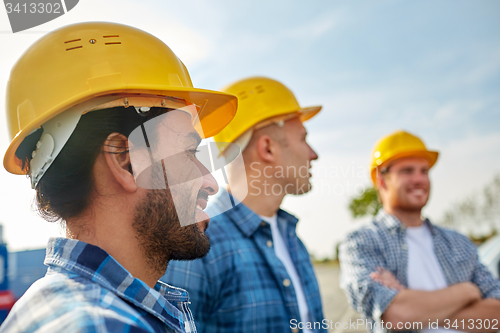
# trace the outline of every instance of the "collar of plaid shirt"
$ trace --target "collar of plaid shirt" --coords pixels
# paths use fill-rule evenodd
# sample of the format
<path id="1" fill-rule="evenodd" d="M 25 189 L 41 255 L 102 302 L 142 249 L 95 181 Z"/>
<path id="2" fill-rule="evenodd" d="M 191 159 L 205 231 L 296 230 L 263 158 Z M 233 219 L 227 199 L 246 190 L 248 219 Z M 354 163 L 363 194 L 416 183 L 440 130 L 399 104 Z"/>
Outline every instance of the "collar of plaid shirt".
<path id="1" fill-rule="evenodd" d="M 402 231 L 406 230 L 406 226 L 396 217 L 393 215 L 389 214 L 383 209 L 381 209 L 377 214 L 374 220 L 379 222 L 385 225 L 389 231 L 390 230 Z M 432 235 L 434 236 L 436 235 L 436 231 L 434 227 L 427 218 L 423 218 L 423 223 L 427 225 Z"/>
<path id="2" fill-rule="evenodd" d="M 258 229 L 263 221 L 258 215 L 249 208 L 243 204 L 237 204 L 239 203 L 225 188 L 220 188 L 219 192 L 213 200 L 217 210 L 217 212 L 210 210 L 214 207 L 207 208 L 213 217 L 224 212 L 227 217 L 231 219 L 244 235 L 251 237 Z M 293 227 L 298 223 L 298 219 L 280 208 L 277 212 L 278 218 L 278 224 L 281 218 Z"/>
<path id="3" fill-rule="evenodd" d="M 189 312 L 185 310 L 189 301 L 188 293 L 182 289 L 173 287 L 162 282 L 158 281 L 153 290 L 142 281 L 134 277 L 112 257 L 99 247 L 75 240 L 64 238 L 51 238 L 48 243 L 46 256 L 44 264 L 55 270 L 61 269 L 72 272 L 93 282 L 109 290 L 128 302 L 158 318 L 168 326 L 179 332 L 196 332 L 193 319 Z M 180 305 L 180 309 L 173 305 L 174 304 Z M 189 325 L 185 324 L 186 319 Z"/>

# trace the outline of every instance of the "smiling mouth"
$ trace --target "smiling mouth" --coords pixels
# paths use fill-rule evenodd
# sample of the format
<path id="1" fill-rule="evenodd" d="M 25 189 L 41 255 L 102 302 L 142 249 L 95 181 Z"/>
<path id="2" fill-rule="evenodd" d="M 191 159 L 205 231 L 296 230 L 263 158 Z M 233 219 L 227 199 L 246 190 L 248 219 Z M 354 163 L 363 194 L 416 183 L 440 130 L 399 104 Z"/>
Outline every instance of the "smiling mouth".
<path id="1" fill-rule="evenodd" d="M 424 195 L 428 192 L 426 190 L 422 189 L 412 189 L 414 190 L 410 190 L 410 194 L 419 195 Z"/>
<path id="2" fill-rule="evenodd" d="M 207 204 L 207 200 L 202 199 L 198 199 L 196 202 L 196 209 L 198 209 L 204 211 L 205 207 L 206 209 Z"/>

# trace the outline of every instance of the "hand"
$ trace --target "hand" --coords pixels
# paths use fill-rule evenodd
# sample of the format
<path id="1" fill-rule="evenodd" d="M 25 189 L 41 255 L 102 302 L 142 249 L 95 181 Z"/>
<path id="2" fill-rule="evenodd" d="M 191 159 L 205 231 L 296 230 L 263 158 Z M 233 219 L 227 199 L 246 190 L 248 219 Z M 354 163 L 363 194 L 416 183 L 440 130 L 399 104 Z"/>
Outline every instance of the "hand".
<path id="1" fill-rule="evenodd" d="M 385 286 L 395 290 L 400 291 L 404 289 L 406 289 L 406 287 L 401 284 L 395 277 L 392 273 L 385 269 L 380 267 L 378 267 L 376 272 L 374 272 L 370 273 L 370 277 L 375 281 L 380 283 Z"/>

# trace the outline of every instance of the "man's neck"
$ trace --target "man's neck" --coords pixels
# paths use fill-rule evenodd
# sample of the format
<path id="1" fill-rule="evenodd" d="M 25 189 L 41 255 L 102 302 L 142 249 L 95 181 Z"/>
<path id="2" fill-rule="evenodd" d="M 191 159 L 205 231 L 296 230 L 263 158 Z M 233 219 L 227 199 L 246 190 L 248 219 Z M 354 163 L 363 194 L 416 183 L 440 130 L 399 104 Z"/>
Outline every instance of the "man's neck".
<path id="1" fill-rule="evenodd" d="M 275 215 L 279 209 L 283 199 L 284 195 L 280 196 L 272 195 L 273 194 L 267 195 L 263 194 L 259 195 L 254 195 L 250 194 L 241 202 L 246 206 L 258 215 L 263 216 L 271 217 Z"/>
<path id="2" fill-rule="evenodd" d="M 268 178 L 261 176 L 265 173 L 261 171 L 257 173 L 260 177 L 247 171 L 246 177 L 240 177 L 236 174 L 230 174 L 230 180 L 231 188 L 227 190 L 236 198 L 258 215 L 271 217 L 277 213 L 286 194 L 284 190 L 285 186 L 276 182 L 274 178 Z M 241 200 L 244 194 L 247 196 Z M 277 186 L 280 190 L 275 190 Z M 279 186 L 274 185 L 279 184 Z"/>
<path id="3" fill-rule="evenodd" d="M 98 208 L 90 209 L 81 217 L 72 219 L 67 221 L 67 225 L 66 236 L 93 245 L 97 246 L 104 250 L 126 269 L 133 276 L 145 282 L 149 287 L 154 288 L 157 281 L 163 274 L 155 271 L 147 262 L 142 248 L 137 240 L 136 233 L 132 226 L 133 211 L 114 203 L 109 206 L 103 205 Z M 121 206 L 121 209 L 113 209 Z"/>
<path id="4" fill-rule="evenodd" d="M 389 214 L 394 216 L 404 225 L 408 227 L 416 227 L 422 225 L 421 210 L 404 210 L 396 208 L 384 206 L 384 210 Z"/>

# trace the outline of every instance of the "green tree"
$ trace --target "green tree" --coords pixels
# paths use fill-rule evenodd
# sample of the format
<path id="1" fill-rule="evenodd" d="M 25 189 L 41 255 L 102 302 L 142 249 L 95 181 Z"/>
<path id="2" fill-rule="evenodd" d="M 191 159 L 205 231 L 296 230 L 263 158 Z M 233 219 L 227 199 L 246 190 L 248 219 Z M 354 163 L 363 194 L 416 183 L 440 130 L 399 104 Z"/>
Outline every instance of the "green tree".
<path id="1" fill-rule="evenodd" d="M 459 230 L 468 235 L 470 238 L 483 240 L 492 235 L 500 232 L 500 175 L 496 175 L 483 189 L 482 193 L 476 193 L 464 198 L 459 202 L 453 204 L 449 209 L 445 211 L 443 216 L 439 223 L 444 226 Z"/>
<path id="2" fill-rule="evenodd" d="M 353 217 L 356 218 L 362 217 L 366 215 L 370 215 L 375 216 L 382 207 L 381 203 L 379 202 L 376 190 L 372 186 L 365 188 L 363 192 L 359 196 L 352 198 L 349 205 L 349 209 Z"/>

